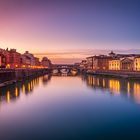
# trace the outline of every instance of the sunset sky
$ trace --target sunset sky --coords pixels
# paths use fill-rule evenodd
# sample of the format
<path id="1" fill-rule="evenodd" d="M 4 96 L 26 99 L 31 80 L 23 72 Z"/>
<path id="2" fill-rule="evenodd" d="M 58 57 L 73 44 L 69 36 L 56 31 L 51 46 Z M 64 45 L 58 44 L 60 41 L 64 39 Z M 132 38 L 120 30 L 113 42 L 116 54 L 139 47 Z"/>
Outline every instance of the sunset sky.
<path id="1" fill-rule="evenodd" d="M 107 53 L 111 50 L 124 53 L 128 52 L 133 53 L 140 53 L 140 0 L 0 0 L 0 48 L 15 48 L 22 53 L 27 50 L 35 54 L 39 57 L 43 56 L 47 56 L 55 63 L 69 63 L 78 62 L 82 59 L 90 55 L 96 54 Z"/>

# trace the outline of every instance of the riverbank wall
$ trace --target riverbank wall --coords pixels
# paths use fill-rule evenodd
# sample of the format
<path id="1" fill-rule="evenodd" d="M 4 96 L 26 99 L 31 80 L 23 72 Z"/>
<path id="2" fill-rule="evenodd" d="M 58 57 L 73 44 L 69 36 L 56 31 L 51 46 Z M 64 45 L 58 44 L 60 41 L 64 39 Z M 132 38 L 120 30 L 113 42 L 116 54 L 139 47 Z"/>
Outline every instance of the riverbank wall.
<path id="1" fill-rule="evenodd" d="M 89 70 L 85 72 L 86 74 L 97 75 L 106 76 L 113 77 L 117 77 L 129 79 L 140 79 L 140 72 L 136 71 L 120 71 L 106 70 L 90 70 L 89 72 Z"/>
<path id="2" fill-rule="evenodd" d="M 47 74 L 51 71 L 48 69 L 1 69 L 0 72 L 0 87 L 5 86 L 11 84 L 13 84 L 17 82 L 25 80 L 31 77 L 35 77 Z"/>

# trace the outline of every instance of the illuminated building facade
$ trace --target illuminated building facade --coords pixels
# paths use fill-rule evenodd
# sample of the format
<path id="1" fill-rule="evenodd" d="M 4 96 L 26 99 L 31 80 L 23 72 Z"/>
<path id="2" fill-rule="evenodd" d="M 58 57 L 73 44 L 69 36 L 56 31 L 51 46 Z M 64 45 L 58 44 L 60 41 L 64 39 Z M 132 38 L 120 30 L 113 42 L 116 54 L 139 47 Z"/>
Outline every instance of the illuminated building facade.
<path id="1" fill-rule="evenodd" d="M 93 68 L 93 57 L 92 56 L 90 57 L 85 58 L 87 59 L 87 68 L 88 70 L 92 70 Z"/>
<path id="2" fill-rule="evenodd" d="M 46 66 L 44 67 L 50 67 L 51 63 L 51 62 L 47 57 L 47 60 L 45 56 L 43 60 L 42 63 L 38 60 L 40 59 L 36 57 L 33 57 L 35 56 L 27 51 L 23 54 L 20 54 L 20 53 L 15 50 L 17 49 L 10 49 L 9 51 L 8 47 L 5 51 L 5 49 L 1 49 L 0 47 L 0 68 L 42 68 L 45 66 L 42 66 L 42 64 Z"/>
<path id="3" fill-rule="evenodd" d="M 4 68 L 19 68 L 21 64 L 21 54 L 16 51 L 16 49 L 12 49 L 8 50 L 8 47 L 6 50 L 2 49 L 0 49 L 0 66 Z"/>
<path id="4" fill-rule="evenodd" d="M 35 66 L 36 62 L 34 55 L 30 53 L 27 51 L 21 56 L 25 56 L 27 59 L 27 57 L 30 58 L 30 64 L 31 68 L 33 66 Z"/>
<path id="5" fill-rule="evenodd" d="M 134 59 L 132 58 L 125 58 L 121 60 L 121 70 L 124 70 L 133 71 L 134 67 Z"/>
<path id="6" fill-rule="evenodd" d="M 120 59 L 113 59 L 109 61 L 109 70 L 121 70 L 121 63 Z"/>
<path id="7" fill-rule="evenodd" d="M 21 54 L 16 51 L 16 49 L 10 49 L 9 54 L 9 59 L 7 59 L 7 67 L 9 65 L 10 68 L 17 68 L 21 67 Z"/>
<path id="8" fill-rule="evenodd" d="M 134 57 L 124 57 L 126 58 L 122 58 L 118 59 L 118 58 L 110 60 L 109 63 L 109 70 L 117 70 L 132 71 L 134 68 Z"/>
<path id="9" fill-rule="evenodd" d="M 136 71 L 140 71 L 140 57 L 135 57 L 134 62 L 134 70 Z"/>
<path id="10" fill-rule="evenodd" d="M 92 69 L 93 70 L 108 70 L 109 68 L 109 61 L 112 60 L 112 57 L 104 55 L 98 55 L 100 56 L 95 56 L 89 57 L 87 58 L 88 68 Z"/>
<path id="11" fill-rule="evenodd" d="M 21 56 L 22 64 L 22 68 L 27 68 L 31 66 L 31 58 L 25 55 L 23 55 Z"/>

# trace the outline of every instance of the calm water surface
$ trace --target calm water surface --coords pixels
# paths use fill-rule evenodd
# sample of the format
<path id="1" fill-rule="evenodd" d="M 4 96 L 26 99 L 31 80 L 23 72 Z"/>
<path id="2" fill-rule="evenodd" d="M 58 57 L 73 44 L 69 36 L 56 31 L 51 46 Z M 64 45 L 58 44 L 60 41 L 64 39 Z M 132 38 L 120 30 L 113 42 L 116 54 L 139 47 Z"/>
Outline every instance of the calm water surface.
<path id="1" fill-rule="evenodd" d="M 46 75 L 46 76 L 28 80 L 22 83 L 20 83 L 0 89 L 0 140 L 16 140 L 30 140 L 34 139 L 45 140 L 57 139 L 59 140 L 63 139 L 67 140 L 69 139 L 73 140 L 92 139 L 140 139 L 140 81 L 136 81 L 111 78 L 88 76 L 50 76 Z"/>

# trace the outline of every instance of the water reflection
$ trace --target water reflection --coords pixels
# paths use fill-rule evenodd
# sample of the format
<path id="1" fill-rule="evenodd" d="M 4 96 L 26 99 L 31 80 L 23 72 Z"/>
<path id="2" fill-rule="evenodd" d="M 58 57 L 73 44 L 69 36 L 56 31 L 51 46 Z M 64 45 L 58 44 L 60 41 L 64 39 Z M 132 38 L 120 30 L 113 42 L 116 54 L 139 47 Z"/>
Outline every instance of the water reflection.
<path id="1" fill-rule="evenodd" d="M 86 75 L 84 76 L 82 76 L 82 80 L 86 82 L 88 87 L 90 87 L 94 89 L 102 89 L 102 90 L 104 89 L 109 90 L 110 93 L 115 95 L 119 95 L 119 94 L 126 97 L 134 100 L 135 102 L 140 103 L 140 81 L 136 80 L 128 80 L 124 79 L 110 78 L 98 76 Z"/>
<path id="2" fill-rule="evenodd" d="M 136 80 L 130 80 L 114 78 L 105 77 L 88 75 L 81 75 L 83 76 L 78 76 L 80 77 L 82 81 L 84 81 L 88 88 L 92 88 L 94 90 L 98 89 L 102 91 L 104 94 L 104 91 L 108 91 L 110 94 L 115 95 L 122 96 L 128 99 L 130 99 L 138 103 L 140 103 L 140 81 Z M 35 88 L 41 85 L 39 84 L 41 84 L 44 86 L 48 85 L 50 80 L 51 80 L 52 75 L 45 75 L 41 77 L 33 78 L 29 79 L 23 82 L 18 83 L 14 85 L 12 85 L 5 87 L 0 88 L 0 102 L 4 102 L 9 103 L 9 102 L 17 100 L 20 96 L 20 94 L 23 94 L 28 95 L 34 92 Z M 65 77 L 67 80 L 67 77 L 71 76 L 71 77 L 75 78 L 74 75 L 56 75 L 52 77 L 58 76 Z M 70 86 L 68 85 L 63 85 L 66 86 Z M 74 86 L 78 86 L 78 84 Z M 61 78 L 60 79 L 61 81 Z"/>
<path id="3" fill-rule="evenodd" d="M 119 94 L 120 92 L 120 82 L 121 81 L 112 79 L 110 80 L 109 81 L 109 88 L 112 93 Z"/>
<path id="4" fill-rule="evenodd" d="M 75 72 L 71 73 L 52 73 L 52 76 L 75 76 L 73 77 L 78 76 L 78 73 L 73 73 Z"/>
<path id="5" fill-rule="evenodd" d="M 31 78 L 23 82 L 12 85 L 7 86 L 5 87 L 1 87 L 0 90 L 0 102 L 6 102 L 8 103 L 15 100 L 19 98 L 21 93 L 26 95 L 31 94 L 34 90 L 34 88 L 38 86 L 41 81 L 42 81 L 43 85 L 46 85 L 51 78 L 51 76 L 49 75 L 45 75 L 41 77 Z"/>
<path id="6" fill-rule="evenodd" d="M 48 83 L 51 79 L 51 75 L 45 75 L 42 77 L 42 81 L 43 85 L 47 85 Z"/>

